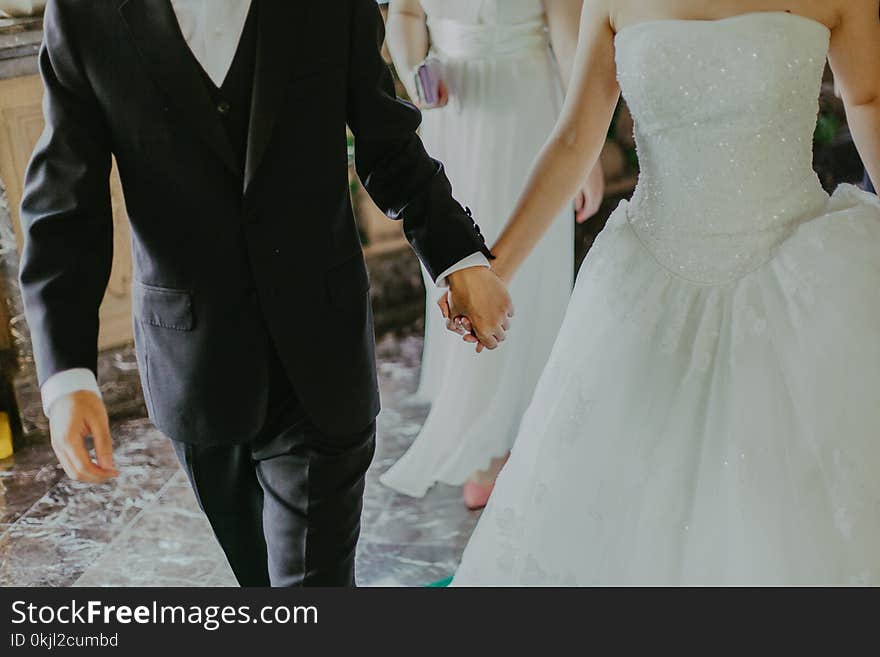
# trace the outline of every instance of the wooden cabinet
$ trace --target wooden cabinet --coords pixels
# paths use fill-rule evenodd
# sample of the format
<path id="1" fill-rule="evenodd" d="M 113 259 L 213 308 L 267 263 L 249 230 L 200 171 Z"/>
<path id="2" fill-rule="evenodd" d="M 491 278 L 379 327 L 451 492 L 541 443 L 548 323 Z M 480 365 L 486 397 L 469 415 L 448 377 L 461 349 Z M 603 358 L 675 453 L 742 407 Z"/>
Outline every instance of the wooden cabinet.
<path id="1" fill-rule="evenodd" d="M 34 147 L 43 129 L 41 80 L 36 74 L 0 80 L 0 179 L 5 184 L 9 207 L 19 247 L 22 239 L 18 210 L 21 199 L 25 171 Z M 127 343 L 132 339 L 130 282 L 131 278 L 131 258 L 130 233 L 119 179 L 114 167 L 110 182 L 114 217 L 114 247 L 115 255 L 110 283 L 101 308 L 101 329 L 99 347 L 103 349 Z"/>

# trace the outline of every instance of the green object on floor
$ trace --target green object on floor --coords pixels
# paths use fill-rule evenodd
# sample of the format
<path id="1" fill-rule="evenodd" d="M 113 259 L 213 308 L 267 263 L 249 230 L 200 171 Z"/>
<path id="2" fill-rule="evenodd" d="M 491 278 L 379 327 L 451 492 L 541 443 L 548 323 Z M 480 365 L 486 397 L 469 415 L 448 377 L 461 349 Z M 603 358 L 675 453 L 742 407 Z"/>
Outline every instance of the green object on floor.
<path id="1" fill-rule="evenodd" d="M 453 576 L 449 577 L 426 585 L 427 588 L 442 588 L 449 587 L 453 580 Z"/>

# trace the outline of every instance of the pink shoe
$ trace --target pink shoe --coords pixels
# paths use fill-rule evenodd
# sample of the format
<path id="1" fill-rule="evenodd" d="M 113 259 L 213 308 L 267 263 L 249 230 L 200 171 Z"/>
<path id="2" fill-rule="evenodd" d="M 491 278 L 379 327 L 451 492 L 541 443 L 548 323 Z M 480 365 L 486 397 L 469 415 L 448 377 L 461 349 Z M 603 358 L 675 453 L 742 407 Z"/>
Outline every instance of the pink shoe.
<path id="1" fill-rule="evenodd" d="M 494 482 L 487 484 L 479 484 L 472 481 L 468 481 L 463 486 L 463 497 L 466 507 L 470 510 L 478 510 L 484 508 L 487 504 L 495 485 Z"/>

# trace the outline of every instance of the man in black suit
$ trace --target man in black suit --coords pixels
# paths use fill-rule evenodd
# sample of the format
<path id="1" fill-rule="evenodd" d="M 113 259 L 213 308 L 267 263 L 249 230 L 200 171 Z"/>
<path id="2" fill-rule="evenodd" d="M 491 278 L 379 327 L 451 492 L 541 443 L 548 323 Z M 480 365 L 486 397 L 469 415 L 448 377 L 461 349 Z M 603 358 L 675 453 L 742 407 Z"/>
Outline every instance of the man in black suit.
<path id="1" fill-rule="evenodd" d="M 503 339 L 511 311 L 506 289 L 486 265 L 490 257 L 475 222 L 453 198 L 441 165 L 427 155 L 416 135 L 420 113 L 395 97 L 391 76 L 381 59 L 382 22 L 374 0 L 231 0 L 211 3 L 191 16 L 182 0 L 49 0 L 40 64 L 45 86 L 46 128 L 29 167 L 22 210 L 25 241 L 21 277 L 37 367 L 56 453 L 70 477 L 99 483 L 115 475 L 107 416 L 95 382 L 98 309 L 109 278 L 113 242 L 108 180 L 112 154 L 118 165 L 132 227 L 134 324 L 139 366 L 150 417 L 170 438 L 241 585 L 352 585 L 365 473 L 372 457 L 378 401 L 368 277 L 348 194 L 346 123 L 355 135 L 358 172 L 372 198 L 393 218 L 402 218 L 408 239 L 430 273 L 449 282 L 452 316 L 468 315 L 481 342 L 493 348 Z M 94 439 L 95 461 L 87 450 L 86 438 Z"/>

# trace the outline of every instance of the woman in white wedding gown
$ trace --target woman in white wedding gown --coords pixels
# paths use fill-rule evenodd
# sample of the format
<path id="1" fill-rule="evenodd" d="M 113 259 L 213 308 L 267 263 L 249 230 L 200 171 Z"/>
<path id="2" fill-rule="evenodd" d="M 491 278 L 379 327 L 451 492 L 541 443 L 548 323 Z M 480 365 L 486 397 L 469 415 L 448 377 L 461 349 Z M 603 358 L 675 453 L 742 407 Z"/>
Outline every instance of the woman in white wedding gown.
<path id="1" fill-rule="evenodd" d="M 844 184 L 829 198 L 810 166 L 820 81 L 828 54 L 847 107 L 850 128 L 872 177 L 880 179 L 880 27 L 876 0 L 715 1 L 708 16 L 705 2 L 587 0 L 571 92 L 558 127 L 538 161 L 520 203 L 495 248 L 497 271 L 508 278 L 579 182 L 573 172 L 594 161 L 621 88 L 633 112 L 642 172 L 634 198 L 617 209 L 580 271 L 568 312 L 508 463 L 464 555 L 454 585 L 672 585 L 880 585 L 880 204 L 876 197 Z"/>
<path id="2" fill-rule="evenodd" d="M 577 22 L 582 0 L 392 0 L 387 39 L 397 69 L 416 101 L 415 70 L 429 52 L 438 63 L 446 104 L 438 108 L 425 108 L 421 135 L 429 152 L 445 165 L 457 197 L 469 206 L 488 240 L 496 240 L 524 182 L 531 164 L 559 117 L 563 83 L 570 74 L 577 40 Z M 442 294 L 425 275 L 428 301 L 420 387 L 416 397 L 433 405 L 425 424 L 409 451 L 380 479 L 386 485 L 407 495 L 422 496 L 436 481 L 464 486 L 465 502 L 472 508 L 483 507 L 494 483 L 495 474 L 513 443 L 521 419 L 551 349 L 571 293 L 574 275 L 573 211 L 569 204 L 557 211 L 558 219 L 525 263 L 511 292 L 518 297 L 519 330 L 505 342 L 505 349 L 479 355 L 460 348 L 455 336 L 446 332 L 445 323 L 435 304 Z M 580 213 L 582 217 L 595 211 L 602 196 L 601 168 L 587 185 L 590 207 Z"/>

